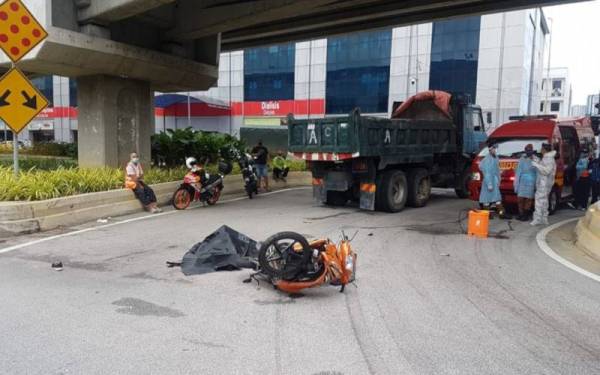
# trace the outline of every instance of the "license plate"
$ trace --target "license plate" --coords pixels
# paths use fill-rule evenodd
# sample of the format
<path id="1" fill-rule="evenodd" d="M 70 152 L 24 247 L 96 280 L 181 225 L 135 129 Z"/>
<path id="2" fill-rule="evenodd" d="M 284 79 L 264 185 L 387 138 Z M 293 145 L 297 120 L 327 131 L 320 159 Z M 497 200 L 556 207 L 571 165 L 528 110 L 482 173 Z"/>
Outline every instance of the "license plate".
<path id="1" fill-rule="evenodd" d="M 513 162 L 503 161 L 505 162 L 500 162 L 500 169 L 503 170 L 507 170 L 516 169 L 518 162 Z"/>

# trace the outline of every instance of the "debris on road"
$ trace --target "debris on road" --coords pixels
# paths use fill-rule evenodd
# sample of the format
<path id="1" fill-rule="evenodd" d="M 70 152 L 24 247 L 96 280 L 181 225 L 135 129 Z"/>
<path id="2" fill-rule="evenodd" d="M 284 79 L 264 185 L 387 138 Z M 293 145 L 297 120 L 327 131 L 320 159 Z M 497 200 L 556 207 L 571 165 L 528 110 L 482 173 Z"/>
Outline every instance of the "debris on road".
<path id="1" fill-rule="evenodd" d="M 183 273 L 187 276 L 225 270 L 239 270 L 243 268 L 257 269 L 258 243 L 254 240 L 239 232 L 229 227 L 224 225 L 208 236 L 202 241 L 193 246 L 183 257 L 181 263 L 173 262 L 167 262 L 167 266 L 171 267 L 180 265 Z"/>
<path id="2" fill-rule="evenodd" d="M 440 256 L 444 256 L 448 257 L 451 255 L 448 253 L 440 253 Z"/>
<path id="3" fill-rule="evenodd" d="M 58 261 L 60 262 L 53 262 L 51 266 L 53 270 L 57 271 L 61 271 L 63 270 L 63 266 L 62 262 Z"/>
<path id="4" fill-rule="evenodd" d="M 99 219 L 98 218 L 97 223 L 99 223 L 103 224 L 108 223 L 109 220 L 107 219 L 101 219 L 103 218 Z"/>

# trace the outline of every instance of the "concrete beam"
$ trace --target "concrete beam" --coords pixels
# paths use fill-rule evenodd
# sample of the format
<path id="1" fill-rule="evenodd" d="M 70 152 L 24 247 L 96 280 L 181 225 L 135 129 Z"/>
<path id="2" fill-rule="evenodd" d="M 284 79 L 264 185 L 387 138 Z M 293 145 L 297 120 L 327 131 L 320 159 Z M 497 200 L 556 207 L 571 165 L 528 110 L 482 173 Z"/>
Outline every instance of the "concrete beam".
<path id="1" fill-rule="evenodd" d="M 108 23 L 128 18 L 143 13 L 159 6 L 175 2 L 175 0 L 78 0 L 77 4 L 80 8 L 78 12 L 78 19 L 80 23 L 96 22 L 97 23 Z"/>
<path id="2" fill-rule="evenodd" d="M 212 35 L 226 31 L 247 27 L 265 22 L 271 22 L 275 20 L 285 19 L 291 15 L 301 15 L 314 12 L 324 5 L 339 2 L 335 0 L 263 0 L 243 2 L 231 4 L 216 5 L 212 7 L 202 7 L 203 3 L 192 0 L 179 1 L 175 11 L 176 25 L 166 33 L 165 38 L 171 40 L 187 40 L 200 38 L 208 35 Z"/>
<path id="3" fill-rule="evenodd" d="M 404 26 L 424 22 L 473 15 L 530 8 L 538 6 L 546 6 L 585 1 L 588 0 L 504 0 L 494 1 L 472 0 L 446 1 L 439 0 L 431 1 L 412 0 L 403 2 L 400 7 L 396 1 L 379 1 L 375 4 L 366 4 L 348 9 L 339 9 L 334 12 L 328 11 L 288 18 L 284 20 L 267 22 L 222 33 L 222 50 L 224 51 L 291 41 L 295 41 L 366 30 L 398 26 Z"/>
<path id="4" fill-rule="evenodd" d="M 206 64 L 161 52 L 129 45 L 60 28 L 48 27 L 49 36 L 47 40 L 34 49 L 19 65 L 24 71 L 42 74 L 54 74 L 71 77 L 77 77 L 100 74 L 135 79 L 150 82 L 152 89 L 163 92 L 195 90 L 205 90 L 211 87 L 216 81 L 218 77 L 218 65 Z M 1 57 L 0 62 L 0 67 L 6 67 L 10 65 L 6 57 Z"/>

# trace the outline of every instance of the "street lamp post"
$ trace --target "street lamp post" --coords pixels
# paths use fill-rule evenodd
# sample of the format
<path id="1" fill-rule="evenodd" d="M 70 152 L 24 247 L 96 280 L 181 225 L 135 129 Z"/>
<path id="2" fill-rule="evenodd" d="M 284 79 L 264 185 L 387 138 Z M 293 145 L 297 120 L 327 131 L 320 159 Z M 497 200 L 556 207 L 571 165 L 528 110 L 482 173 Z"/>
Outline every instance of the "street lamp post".
<path id="1" fill-rule="evenodd" d="M 551 58 L 552 39 L 553 29 L 553 19 L 549 17 L 548 18 L 551 24 L 550 26 L 549 41 L 548 59 L 547 68 L 547 76 L 546 80 L 544 110 L 544 114 L 548 114 L 548 109 L 550 105 L 549 100 L 549 95 L 551 83 L 550 80 Z"/>

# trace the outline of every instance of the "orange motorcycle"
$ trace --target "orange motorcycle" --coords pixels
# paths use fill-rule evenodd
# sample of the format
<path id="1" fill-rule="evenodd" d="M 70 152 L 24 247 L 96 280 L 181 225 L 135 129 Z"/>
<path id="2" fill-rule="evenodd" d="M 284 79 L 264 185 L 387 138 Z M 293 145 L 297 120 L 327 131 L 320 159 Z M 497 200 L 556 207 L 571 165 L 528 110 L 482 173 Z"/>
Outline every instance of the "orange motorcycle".
<path id="1" fill-rule="evenodd" d="M 355 280 L 356 262 L 356 256 L 350 245 L 351 240 L 342 232 L 341 242 L 337 245 L 328 239 L 320 239 L 309 243 L 303 235 L 293 232 L 281 232 L 270 237 L 261 244 L 258 255 L 258 261 L 261 268 L 261 272 L 267 275 L 277 289 L 293 294 L 305 289 L 320 286 L 326 284 L 341 286 L 340 292 L 344 291 L 346 285 Z"/>

